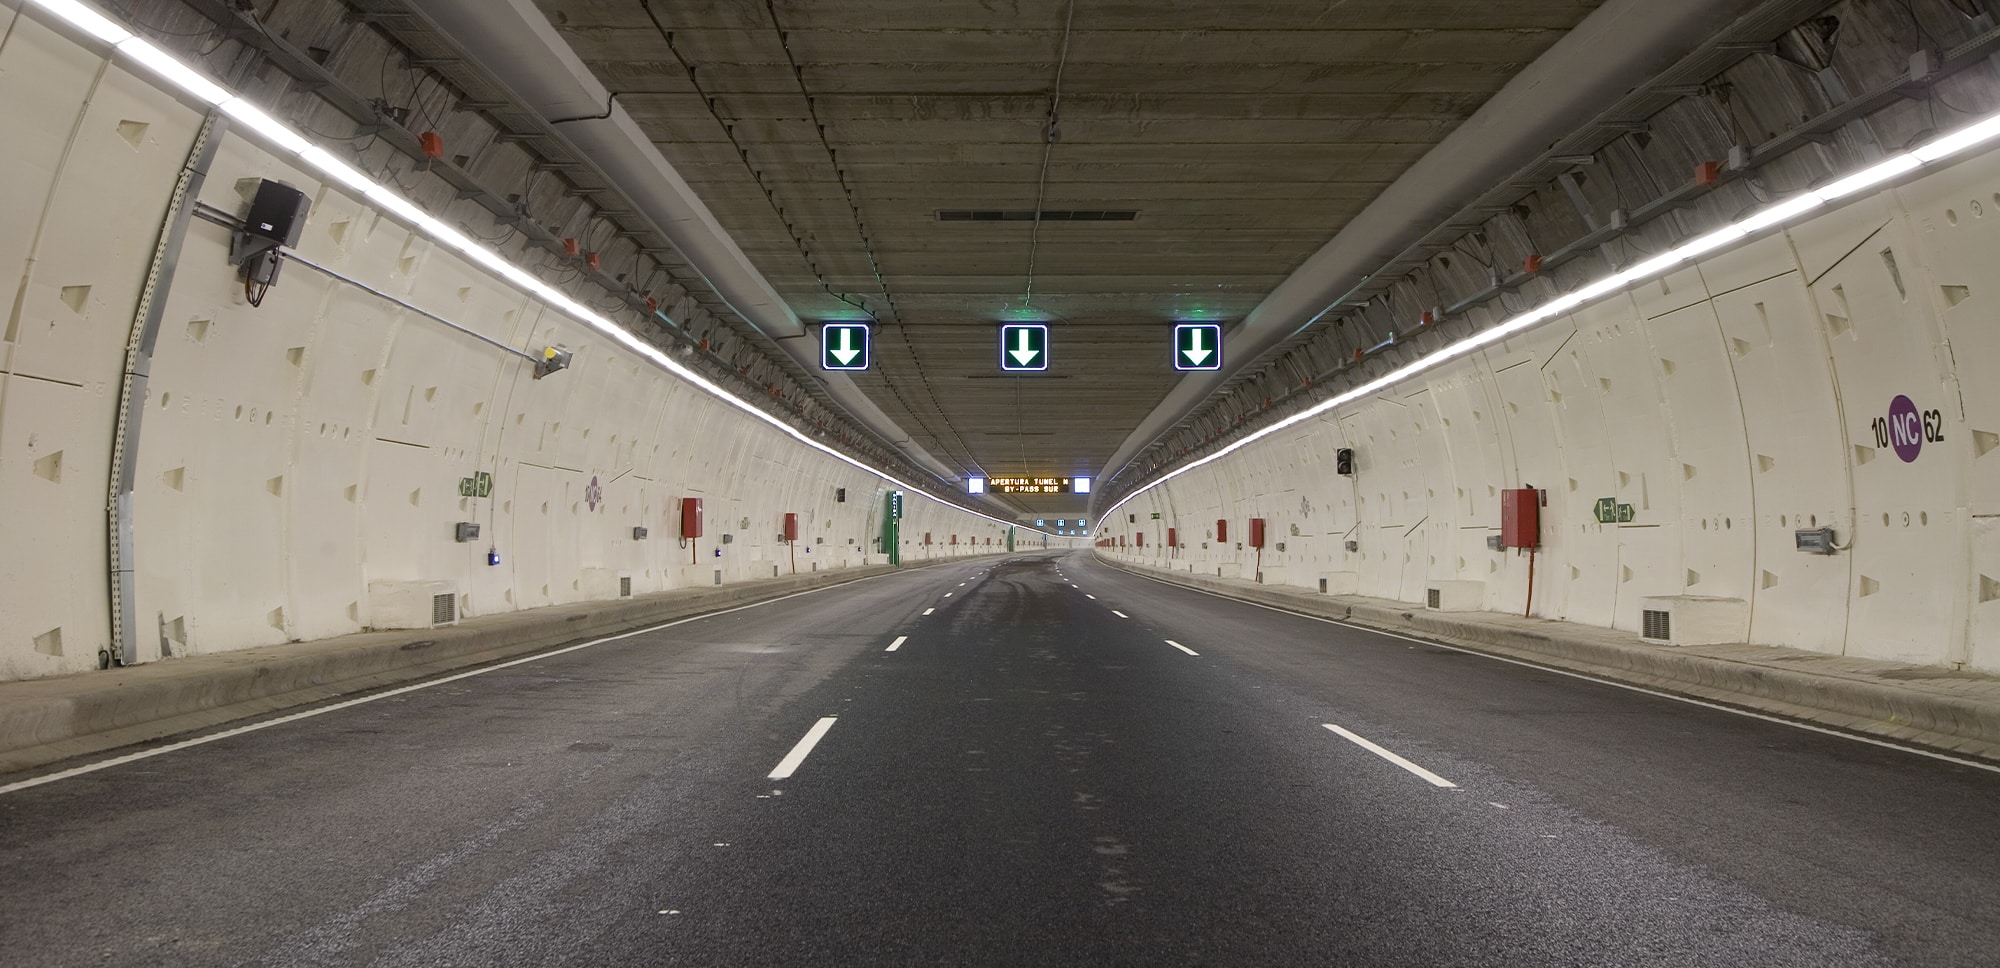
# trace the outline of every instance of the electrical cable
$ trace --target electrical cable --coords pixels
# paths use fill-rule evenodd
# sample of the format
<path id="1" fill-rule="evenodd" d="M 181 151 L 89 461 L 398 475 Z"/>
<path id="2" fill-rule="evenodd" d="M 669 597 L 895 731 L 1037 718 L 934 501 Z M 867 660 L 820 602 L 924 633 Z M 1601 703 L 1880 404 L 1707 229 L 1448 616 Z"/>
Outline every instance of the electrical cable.
<path id="1" fill-rule="evenodd" d="M 1059 137 L 1059 113 L 1062 77 L 1066 66 L 1067 53 L 1071 37 L 1076 0 L 1069 0 L 1044 135 L 1045 149 L 1039 172 L 1022 309 L 1031 308 L 1038 252 L 1039 231 L 1042 223 L 1042 211 L 1046 198 L 1046 185 L 1054 146 Z"/>

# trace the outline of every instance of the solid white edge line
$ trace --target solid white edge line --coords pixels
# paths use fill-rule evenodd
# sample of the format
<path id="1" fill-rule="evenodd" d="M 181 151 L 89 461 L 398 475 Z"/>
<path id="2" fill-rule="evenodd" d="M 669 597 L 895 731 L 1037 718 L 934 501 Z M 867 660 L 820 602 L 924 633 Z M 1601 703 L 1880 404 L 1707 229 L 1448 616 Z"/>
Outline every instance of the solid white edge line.
<path id="1" fill-rule="evenodd" d="M 608 643 L 689 623 L 788 600 L 806 595 L 899 574 L 891 573 L 863 578 L 793 593 L 776 598 L 683 618 L 437 678 L 402 686 L 293 713 L 126 754 L 52 773 L 0 785 L 1 795 L 87 774 L 195 746 L 309 718 L 372 702 L 554 657 Z"/>
<path id="2" fill-rule="evenodd" d="M 825 717 L 818 720 L 768 775 L 769 779 L 777 780 L 788 779 L 801 766 L 810 753 L 836 722 L 837 717 Z"/>
<path id="3" fill-rule="evenodd" d="M 884 650 L 888 652 L 896 652 L 905 642 L 908 636 L 899 636 Z"/>
<path id="4" fill-rule="evenodd" d="M 1869 736 L 1660 690 L 1565 669 L 1420 638 L 1236 598 L 1195 587 L 1116 569 L 1123 574 L 1249 606 L 1364 632 L 1435 647 L 1505 663 L 1764 721 L 2000 774 L 2000 766 L 1924 748 L 1900 744 Z"/>
<path id="5" fill-rule="evenodd" d="M 1165 643 L 1191 656 L 1199 656 L 1199 653 L 1173 640 L 1164 640 Z"/>
<path id="6" fill-rule="evenodd" d="M 1112 613 L 1122 619 L 1126 619 L 1130 617 L 1122 612 L 1113 608 Z"/>
<path id="7" fill-rule="evenodd" d="M 1323 727 L 1409 772 L 1440 788 L 1457 788 L 1456 784 L 1361 736 L 1334 724 L 1326 723 Z"/>

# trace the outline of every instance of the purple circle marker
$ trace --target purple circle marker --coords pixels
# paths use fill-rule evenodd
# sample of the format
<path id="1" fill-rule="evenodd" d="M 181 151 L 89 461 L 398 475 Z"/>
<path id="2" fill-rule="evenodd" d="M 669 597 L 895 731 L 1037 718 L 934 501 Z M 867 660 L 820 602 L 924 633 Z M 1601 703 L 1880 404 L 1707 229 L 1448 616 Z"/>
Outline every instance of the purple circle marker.
<path id="1" fill-rule="evenodd" d="M 1892 401 L 1888 414 L 1889 434 L 1890 440 L 1899 458 L 1906 463 L 1915 461 L 1921 452 L 1924 436 L 1922 420 L 1915 405 L 1907 396 L 1897 395 Z"/>

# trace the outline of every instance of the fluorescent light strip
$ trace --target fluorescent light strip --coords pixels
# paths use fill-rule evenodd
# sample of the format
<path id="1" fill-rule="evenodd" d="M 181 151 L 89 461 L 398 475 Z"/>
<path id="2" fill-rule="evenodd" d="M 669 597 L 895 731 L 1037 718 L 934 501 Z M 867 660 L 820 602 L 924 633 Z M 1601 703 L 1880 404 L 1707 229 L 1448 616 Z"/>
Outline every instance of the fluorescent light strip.
<path id="1" fill-rule="evenodd" d="M 1106 518 L 1138 497 L 1184 474 L 1294 425 L 1373 394 L 1478 349 L 1507 338 L 1637 282 L 1657 277 L 1698 257 L 1726 248 L 1769 228 L 1788 224 L 1827 204 L 1887 182 L 1931 164 L 1949 159 L 2000 137 L 2000 114 L 1996 114 L 1840 179 L 1685 242 L 1660 255 L 1644 261 L 1461 340 L 1237 440 L 1214 453 L 1183 465 L 1131 493 L 1098 515 Z"/>
<path id="2" fill-rule="evenodd" d="M 293 154 L 306 166 L 350 190 L 444 246 L 462 254 L 563 313 L 596 330 L 655 364 L 804 444 L 904 490 L 950 508 L 1004 526 L 1052 537 L 1049 533 L 942 500 L 914 486 L 810 438 L 793 427 L 718 386 L 608 318 L 584 306 L 496 252 L 429 215 L 395 191 L 360 172 L 246 100 L 234 94 L 150 42 L 135 35 L 90 6 L 73 0 L 29 0 L 30 4 L 71 25 L 137 63 L 194 98 L 220 110 L 279 149 Z"/>

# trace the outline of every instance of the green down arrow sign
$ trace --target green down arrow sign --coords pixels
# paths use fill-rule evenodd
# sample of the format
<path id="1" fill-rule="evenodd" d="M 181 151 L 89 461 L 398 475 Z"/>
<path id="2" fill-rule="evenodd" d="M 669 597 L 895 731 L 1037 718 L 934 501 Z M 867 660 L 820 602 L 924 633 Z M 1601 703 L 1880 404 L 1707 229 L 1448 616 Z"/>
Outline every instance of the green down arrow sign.
<path id="1" fill-rule="evenodd" d="M 1023 372 L 1030 371 L 1042 371 L 1048 369 L 1048 325 L 1038 323 L 1013 323 L 1000 326 L 1000 364 L 1003 371 Z"/>
<path id="2" fill-rule="evenodd" d="M 870 369 L 870 331 L 868 325 L 861 323 L 827 323 L 822 326 L 822 368 L 831 371 L 860 371 Z"/>
<path id="3" fill-rule="evenodd" d="M 1218 323 L 1181 323 L 1175 325 L 1175 339 L 1174 366 L 1178 371 L 1206 371 L 1219 370 L 1222 365 L 1222 326 Z"/>

